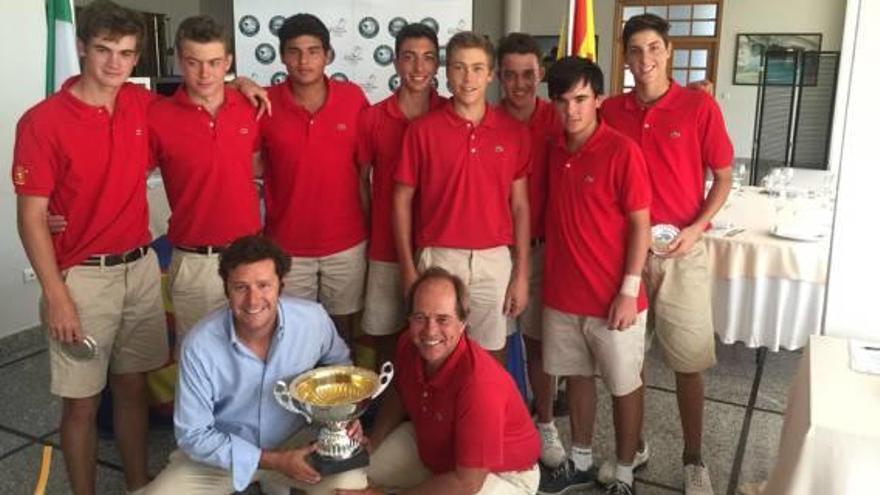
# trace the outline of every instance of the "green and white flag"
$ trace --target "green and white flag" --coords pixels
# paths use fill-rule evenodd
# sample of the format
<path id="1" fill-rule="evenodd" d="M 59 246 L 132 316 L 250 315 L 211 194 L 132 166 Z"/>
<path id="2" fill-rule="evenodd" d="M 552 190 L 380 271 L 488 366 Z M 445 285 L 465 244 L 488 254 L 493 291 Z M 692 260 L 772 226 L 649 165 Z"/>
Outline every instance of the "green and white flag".
<path id="1" fill-rule="evenodd" d="M 79 63 L 76 45 L 76 39 L 74 17 L 73 0 L 45 0 L 47 17 L 47 53 L 46 76 L 46 96 L 50 95 L 59 89 L 66 79 L 79 73 Z"/>

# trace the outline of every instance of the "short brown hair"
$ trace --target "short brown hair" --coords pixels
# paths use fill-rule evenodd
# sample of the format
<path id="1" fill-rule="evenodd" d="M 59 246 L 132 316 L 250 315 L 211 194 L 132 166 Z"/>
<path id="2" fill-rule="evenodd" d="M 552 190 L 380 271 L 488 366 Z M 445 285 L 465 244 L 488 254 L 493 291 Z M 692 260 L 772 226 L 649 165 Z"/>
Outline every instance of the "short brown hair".
<path id="1" fill-rule="evenodd" d="M 634 16 L 627 20 L 624 26 L 622 37 L 624 50 L 628 45 L 628 43 L 632 36 L 639 32 L 649 30 L 655 31 L 663 40 L 665 45 L 669 45 L 669 36 L 668 34 L 670 26 L 668 21 L 654 14 L 642 14 Z"/>
<path id="2" fill-rule="evenodd" d="M 136 48 L 139 52 L 143 45 L 145 26 L 142 15 L 136 11 L 119 5 L 108 0 L 96 0 L 82 9 L 77 20 L 77 37 L 85 44 L 99 36 L 104 36 L 114 41 L 124 36 L 133 35 L 136 40 Z"/>
<path id="3" fill-rule="evenodd" d="M 505 55 L 514 54 L 524 55 L 531 54 L 535 55 L 539 64 L 541 63 L 543 55 L 540 47 L 534 37 L 529 34 L 514 32 L 508 34 L 500 39 L 498 43 L 497 56 L 497 61 L 501 64 Z"/>
<path id="4" fill-rule="evenodd" d="M 259 235 L 248 235 L 235 240 L 226 250 L 221 253 L 219 263 L 219 273 L 224 285 L 224 290 L 227 290 L 227 283 L 230 273 L 240 265 L 254 263 L 270 259 L 274 262 L 276 273 L 282 286 L 284 278 L 290 270 L 291 260 L 274 242 L 267 238 Z"/>
<path id="5" fill-rule="evenodd" d="M 472 48 L 478 48 L 483 50 L 488 57 L 490 69 L 494 68 L 495 57 L 494 56 L 494 48 L 492 43 L 487 37 L 471 31 L 462 31 L 454 35 L 448 42 L 446 46 L 447 59 L 447 65 L 451 62 L 454 52 L 459 49 Z"/>
<path id="6" fill-rule="evenodd" d="M 175 46 L 178 54 L 180 54 L 183 42 L 188 40 L 198 43 L 222 42 L 227 55 L 231 52 L 231 48 L 229 38 L 225 28 L 223 25 L 215 21 L 212 17 L 202 15 L 189 17 L 183 20 L 179 26 L 175 38 Z"/>
<path id="7" fill-rule="evenodd" d="M 432 266 L 423 271 L 410 288 L 407 295 L 406 302 L 406 315 L 412 315 L 414 311 L 414 297 L 418 289 L 426 282 L 436 280 L 443 280 L 447 281 L 453 285 L 455 292 L 455 309 L 458 319 L 465 322 L 469 313 L 469 308 L 467 288 L 462 280 L 445 269 L 437 266 Z"/>

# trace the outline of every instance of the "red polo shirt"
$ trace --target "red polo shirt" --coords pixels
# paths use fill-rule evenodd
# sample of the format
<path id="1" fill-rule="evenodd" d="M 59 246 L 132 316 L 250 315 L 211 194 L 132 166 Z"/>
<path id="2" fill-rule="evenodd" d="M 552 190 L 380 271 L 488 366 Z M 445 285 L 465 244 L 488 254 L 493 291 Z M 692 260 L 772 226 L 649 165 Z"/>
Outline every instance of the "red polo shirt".
<path id="1" fill-rule="evenodd" d="M 273 109 L 273 116 L 261 118 L 261 132 L 265 170 L 266 234 L 280 245 L 288 255 L 311 257 L 327 256 L 351 247 L 366 239 L 364 215 L 360 201 L 358 166 L 356 162 L 357 144 L 357 127 L 360 111 L 369 105 L 359 86 L 325 78 L 327 94 L 324 104 L 314 113 L 310 113 L 295 101 L 290 84 L 286 82 L 272 86 L 268 90 Z"/>
<path id="2" fill-rule="evenodd" d="M 601 114 L 606 123 L 634 140 L 640 145 L 648 166 L 653 193 L 651 212 L 652 224 L 669 223 L 681 228 L 692 224 L 699 215 L 704 199 L 704 167 L 718 169 L 730 166 L 733 161 L 733 149 L 720 109 L 712 97 L 703 91 L 682 88 L 672 80 L 668 93 L 650 107 L 644 108 L 637 102 L 635 91 L 613 97 L 603 103 Z"/>
<path id="3" fill-rule="evenodd" d="M 482 120 L 477 126 L 457 115 L 451 102 L 412 123 L 404 139 L 403 153 L 395 175 L 395 182 L 416 188 L 413 208 L 415 229 L 414 244 L 418 247 L 445 247 L 467 249 L 483 249 L 513 244 L 513 225 L 510 207 L 511 188 L 514 181 L 527 176 L 530 170 L 530 138 L 527 127 L 489 105 Z"/>
<path id="4" fill-rule="evenodd" d="M 372 190 L 369 259 L 388 262 L 397 262 L 397 256 L 392 227 L 392 200 L 394 185 L 393 176 L 400 160 L 404 134 L 410 123 L 399 107 L 398 92 L 365 110 L 362 114 L 359 129 L 359 140 L 358 159 L 360 164 L 368 164 L 372 166 Z M 436 109 L 447 100 L 432 92 L 430 98 L 430 110 Z"/>
<path id="5" fill-rule="evenodd" d="M 90 106 L 73 96 L 68 89 L 78 80 L 77 76 L 67 80 L 61 90 L 27 111 L 18 122 L 12 169 L 12 178 L 16 194 L 49 197 L 49 212 L 64 216 L 67 221 L 66 230 L 52 237 L 57 262 L 60 269 L 66 269 L 95 254 L 121 253 L 149 243 L 152 239 L 148 227 L 148 210 L 146 198 L 146 175 L 149 164 L 147 108 L 155 96 L 139 86 L 127 83 L 122 86 L 117 95 L 112 115 L 103 107 Z"/>
<path id="6" fill-rule="evenodd" d="M 173 97 L 159 100 L 148 111 L 151 147 L 161 169 L 165 188 L 171 209 L 168 236 L 172 244 L 186 246 L 226 245 L 242 236 L 260 232 L 259 202 L 253 179 L 252 155 L 259 149 L 259 134 L 254 109 L 239 91 L 226 89 L 223 103 L 214 117 L 202 107 L 194 103 L 181 85 Z"/>
<path id="7" fill-rule="evenodd" d="M 436 475 L 452 471 L 457 467 L 486 469 L 491 472 L 518 471 L 530 469 L 536 462 L 540 454 L 540 439 L 523 400 L 510 376 L 490 355 L 471 339 L 463 336 L 456 348 L 433 376 L 425 376 L 422 360 L 407 331 L 399 340 L 396 357 L 395 385 L 414 427 L 420 460 Z"/>
<path id="8" fill-rule="evenodd" d="M 651 191 L 644 159 L 636 143 L 601 122 L 593 135 L 573 154 L 567 152 L 564 135 L 559 137 L 552 148 L 548 169 L 549 193 L 547 216 L 547 239 L 545 255 L 544 302 L 547 306 L 568 313 L 599 318 L 607 318 L 611 303 L 619 291 L 625 272 L 629 222 L 628 215 L 632 212 L 650 207 Z M 638 298 L 639 312 L 647 307 L 643 285 Z"/>
<path id="9" fill-rule="evenodd" d="M 532 141 L 531 153 L 532 159 L 531 173 L 529 179 L 530 234 L 533 239 L 537 238 L 541 239 L 545 237 L 545 217 L 547 186 L 547 162 L 550 149 L 557 135 L 561 133 L 561 125 L 552 103 L 536 97 L 536 107 L 527 124 Z M 499 110 L 504 111 L 504 107 L 499 105 Z"/>

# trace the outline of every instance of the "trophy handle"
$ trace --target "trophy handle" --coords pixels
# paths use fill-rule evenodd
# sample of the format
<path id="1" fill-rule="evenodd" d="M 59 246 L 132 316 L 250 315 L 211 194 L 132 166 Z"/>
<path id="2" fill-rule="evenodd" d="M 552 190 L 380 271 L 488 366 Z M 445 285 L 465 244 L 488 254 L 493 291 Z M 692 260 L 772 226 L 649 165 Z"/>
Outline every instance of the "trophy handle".
<path id="1" fill-rule="evenodd" d="M 382 366 L 380 370 L 379 381 L 379 386 L 377 390 L 371 397 L 371 399 L 374 399 L 380 395 L 381 395 L 391 382 L 394 375 L 394 367 L 390 361 L 386 361 Z"/>
<path id="2" fill-rule="evenodd" d="M 283 407 L 289 411 L 301 415 L 306 419 L 307 423 L 311 423 L 311 417 L 299 408 L 295 403 L 289 392 L 289 385 L 282 380 L 279 380 L 274 386 L 273 392 L 277 402 Z"/>

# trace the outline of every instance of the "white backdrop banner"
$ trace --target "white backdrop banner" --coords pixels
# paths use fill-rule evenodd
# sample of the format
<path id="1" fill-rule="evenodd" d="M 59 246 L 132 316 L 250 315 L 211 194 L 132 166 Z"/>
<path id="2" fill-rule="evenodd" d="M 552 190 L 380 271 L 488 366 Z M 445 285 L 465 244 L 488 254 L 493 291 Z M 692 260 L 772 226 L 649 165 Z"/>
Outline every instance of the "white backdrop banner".
<path id="1" fill-rule="evenodd" d="M 286 78 L 287 73 L 280 59 L 277 32 L 286 17 L 301 12 L 314 14 L 327 25 L 334 54 L 326 69 L 327 76 L 356 83 L 361 86 L 370 101 L 374 103 L 390 95 L 400 84 L 393 67 L 395 34 L 406 24 L 417 22 L 427 25 L 437 32 L 440 45 L 440 64 L 436 84 L 441 93 L 447 96 L 445 72 L 445 44 L 451 36 L 460 31 L 472 29 L 472 0 L 234 0 L 235 46 L 237 73 L 251 78 L 263 85 L 278 83 Z"/>

